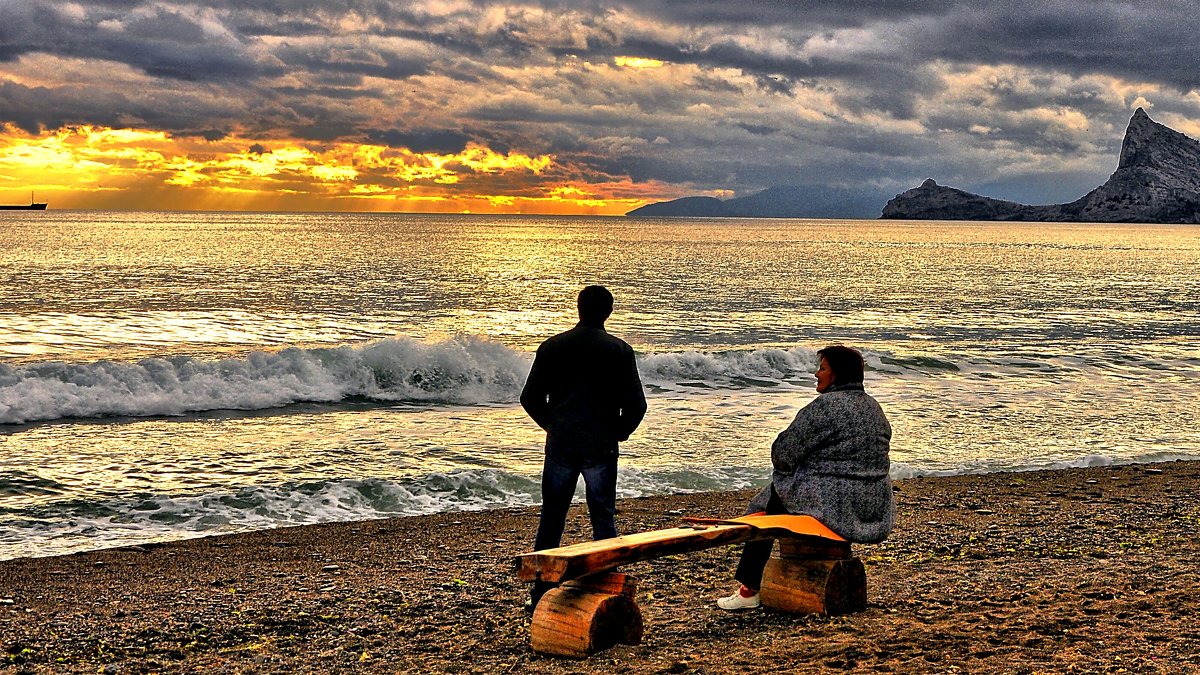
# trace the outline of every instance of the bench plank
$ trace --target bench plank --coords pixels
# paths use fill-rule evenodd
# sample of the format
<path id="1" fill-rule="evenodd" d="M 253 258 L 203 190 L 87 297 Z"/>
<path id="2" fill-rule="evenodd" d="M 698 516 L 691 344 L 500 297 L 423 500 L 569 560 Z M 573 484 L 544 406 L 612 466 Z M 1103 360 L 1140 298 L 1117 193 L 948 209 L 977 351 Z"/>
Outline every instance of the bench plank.
<path id="1" fill-rule="evenodd" d="M 524 581 L 558 582 L 614 568 L 620 565 L 664 556 L 701 550 L 725 544 L 736 543 L 747 540 L 754 530 L 751 526 L 740 524 L 717 525 L 673 528 L 621 536 L 603 540 L 587 542 L 524 554 L 516 557 L 515 564 L 518 578 Z"/>
<path id="2" fill-rule="evenodd" d="M 709 525 L 694 525 L 634 534 L 603 540 L 585 542 L 516 556 L 515 567 L 518 578 L 525 581 L 559 582 L 611 569 L 620 565 L 752 540 L 797 536 L 845 543 L 845 540 L 810 516 L 783 515 L 756 515 L 727 520 L 715 520 Z"/>

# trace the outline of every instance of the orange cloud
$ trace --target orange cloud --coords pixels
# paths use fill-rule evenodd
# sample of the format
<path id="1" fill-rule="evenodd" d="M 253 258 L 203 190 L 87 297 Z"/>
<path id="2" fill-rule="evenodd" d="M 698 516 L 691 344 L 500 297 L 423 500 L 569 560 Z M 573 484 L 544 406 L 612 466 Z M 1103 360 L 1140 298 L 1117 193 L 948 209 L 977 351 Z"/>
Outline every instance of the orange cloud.
<path id="1" fill-rule="evenodd" d="M 51 201 L 50 208 L 199 209 L 472 212 L 487 213 L 621 214 L 658 197 L 651 192 L 664 186 L 637 186 L 624 179 L 596 175 L 596 183 L 579 184 L 579 167 L 562 167 L 552 155 L 529 155 L 514 151 L 503 154 L 476 143 L 455 154 L 418 153 L 407 149 L 368 144 L 336 143 L 311 146 L 292 141 L 257 141 L 233 135 L 214 142 L 200 138 L 173 137 L 161 131 L 80 126 L 34 136 L 11 127 L 0 127 L 0 201 L 10 201 L 34 189 L 39 201 Z"/>

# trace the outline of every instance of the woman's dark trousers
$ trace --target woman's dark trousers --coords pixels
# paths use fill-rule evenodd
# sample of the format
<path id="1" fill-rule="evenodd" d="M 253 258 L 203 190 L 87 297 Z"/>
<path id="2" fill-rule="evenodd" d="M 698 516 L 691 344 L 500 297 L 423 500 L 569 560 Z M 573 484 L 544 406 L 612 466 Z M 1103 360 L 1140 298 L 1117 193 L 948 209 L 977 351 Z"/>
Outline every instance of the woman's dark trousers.
<path id="1" fill-rule="evenodd" d="M 735 574 L 735 579 L 748 588 L 757 591 L 761 588 L 762 579 L 765 568 L 770 559 L 774 543 L 772 539 L 748 542 L 744 546 Z M 789 513 L 776 493 L 772 484 L 770 497 L 767 508 L 767 514 L 784 514 Z"/>

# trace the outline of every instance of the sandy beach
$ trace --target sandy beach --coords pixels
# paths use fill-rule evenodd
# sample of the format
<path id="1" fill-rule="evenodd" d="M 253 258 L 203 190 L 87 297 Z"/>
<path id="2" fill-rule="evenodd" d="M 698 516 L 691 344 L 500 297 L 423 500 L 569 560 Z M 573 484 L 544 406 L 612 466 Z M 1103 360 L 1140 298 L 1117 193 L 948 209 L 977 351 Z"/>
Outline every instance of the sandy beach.
<path id="1" fill-rule="evenodd" d="M 834 618 L 761 612 L 724 613 L 712 601 L 729 590 L 738 548 L 730 546 L 628 567 L 640 579 L 639 598 L 647 628 L 642 645 L 620 646 L 579 662 L 536 655 L 528 646 L 530 616 L 522 607 L 527 588 L 511 574 L 511 558 L 527 549 L 538 518 L 536 509 L 500 510 L 292 528 L 56 557 L 0 561 L 0 644 L 5 672 L 442 672 L 651 673 L 832 672 L 975 673 L 1200 673 L 1200 462 L 1176 463 L 916 479 L 897 482 L 899 525 L 887 543 L 854 548 L 867 565 L 870 605 L 864 613 Z M 674 526 L 682 515 L 739 515 L 750 492 L 730 492 L 643 498 L 621 501 L 618 524 L 626 532 Z M 582 506 L 572 510 L 567 541 L 584 539 L 588 530 Z"/>

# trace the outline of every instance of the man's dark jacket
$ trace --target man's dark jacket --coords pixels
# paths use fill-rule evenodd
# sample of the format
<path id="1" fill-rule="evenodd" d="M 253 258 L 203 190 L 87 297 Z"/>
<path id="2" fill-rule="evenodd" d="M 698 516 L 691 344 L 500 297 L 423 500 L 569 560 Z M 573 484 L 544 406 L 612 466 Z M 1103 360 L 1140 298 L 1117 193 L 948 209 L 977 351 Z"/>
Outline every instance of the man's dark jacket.
<path id="1" fill-rule="evenodd" d="M 547 432 L 547 453 L 569 457 L 584 458 L 616 452 L 618 441 L 625 441 L 644 418 L 646 403 L 632 348 L 622 340 L 607 333 L 603 328 L 580 322 L 576 327 L 547 339 L 540 346 L 520 399 L 523 407 L 533 420 Z"/>

